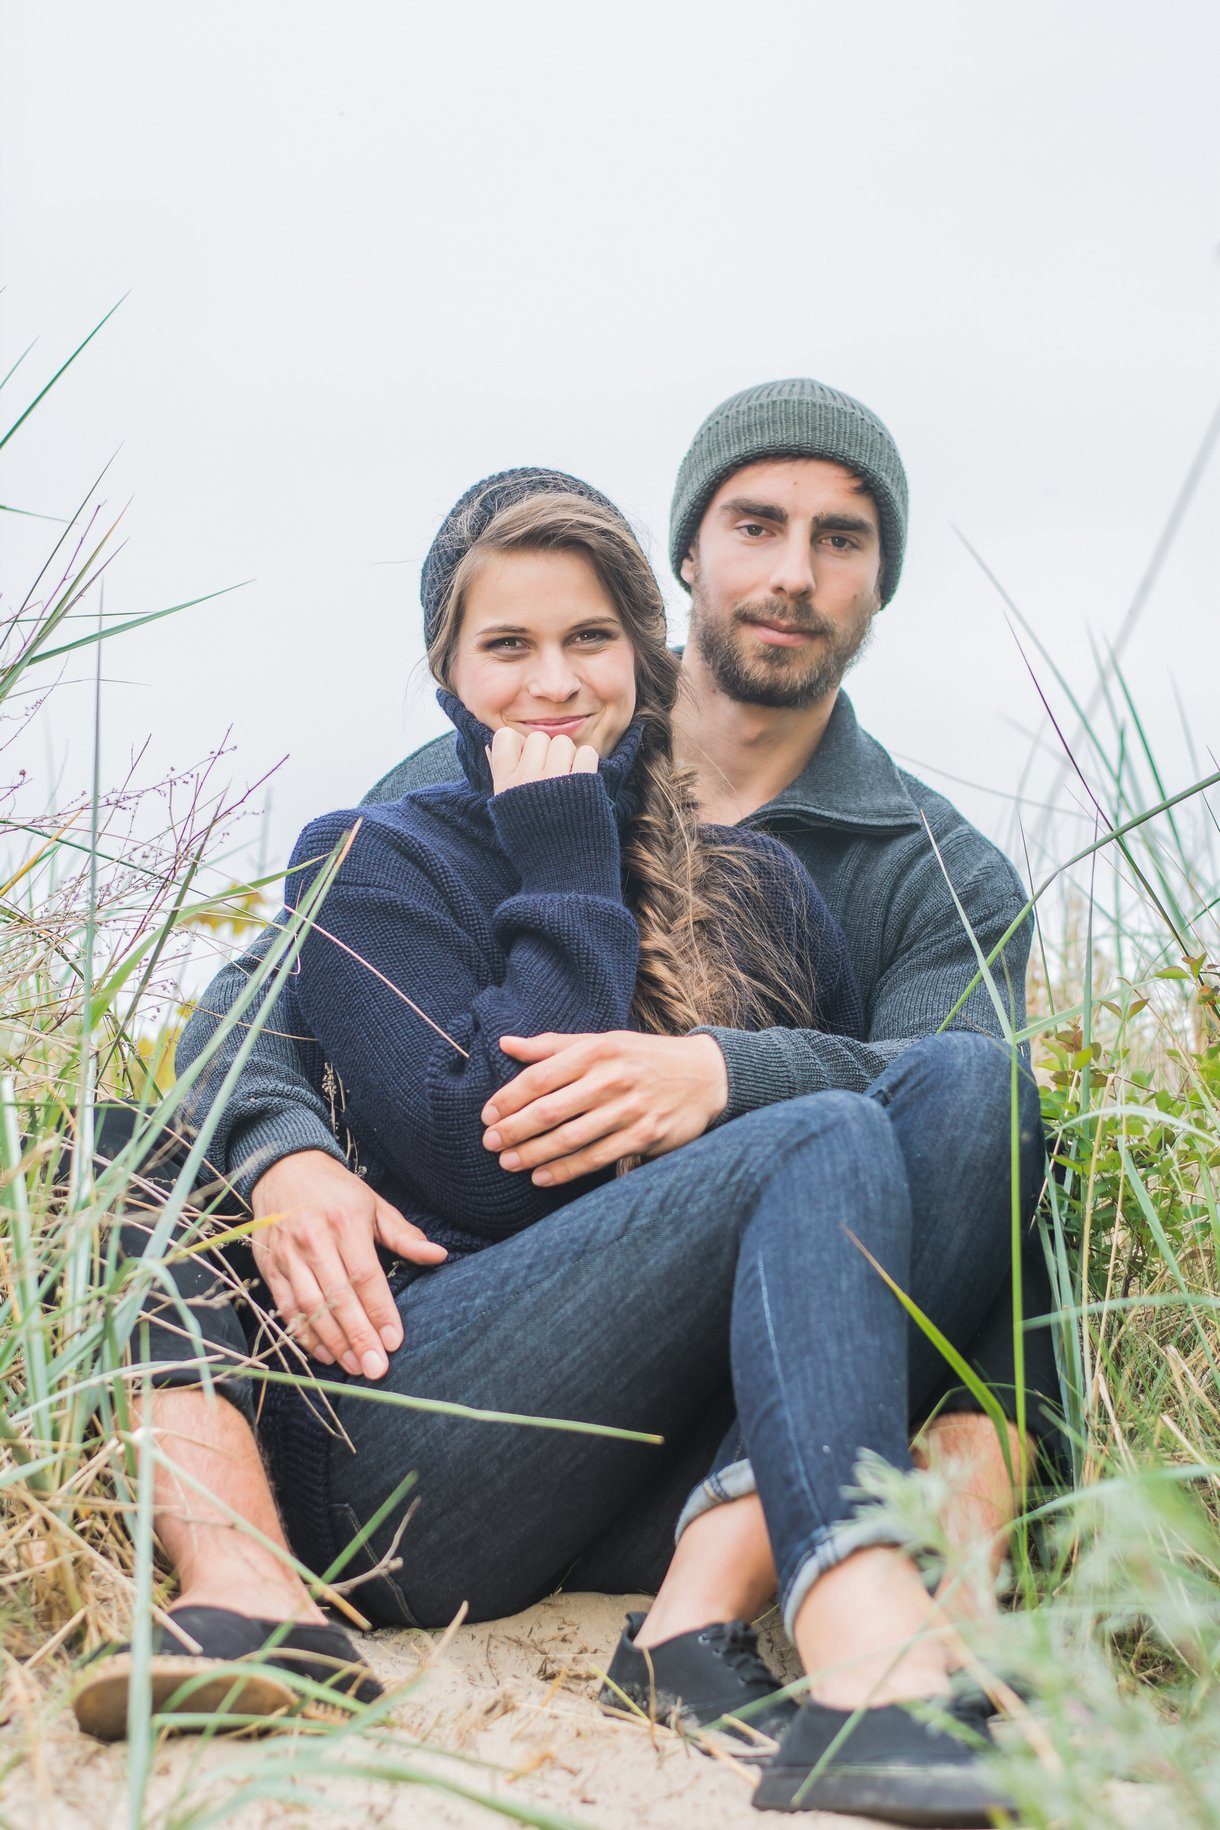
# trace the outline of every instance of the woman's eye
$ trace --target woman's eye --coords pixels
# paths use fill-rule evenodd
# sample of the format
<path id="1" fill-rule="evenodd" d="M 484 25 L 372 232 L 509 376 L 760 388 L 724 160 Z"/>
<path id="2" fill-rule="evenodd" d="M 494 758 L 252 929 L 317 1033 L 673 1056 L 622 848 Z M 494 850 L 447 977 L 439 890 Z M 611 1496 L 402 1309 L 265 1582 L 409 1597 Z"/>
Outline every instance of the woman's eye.
<path id="1" fill-rule="evenodd" d="M 487 645 L 490 652 L 517 652 L 522 646 L 518 638 L 510 637 L 495 638 Z"/>
<path id="2" fill-rule="evenodd" d="M 576 638 L 577 642 L 583 645 L 599 644 L 613 639 L 618 632 L 606 629 L 580 631 Z"/>

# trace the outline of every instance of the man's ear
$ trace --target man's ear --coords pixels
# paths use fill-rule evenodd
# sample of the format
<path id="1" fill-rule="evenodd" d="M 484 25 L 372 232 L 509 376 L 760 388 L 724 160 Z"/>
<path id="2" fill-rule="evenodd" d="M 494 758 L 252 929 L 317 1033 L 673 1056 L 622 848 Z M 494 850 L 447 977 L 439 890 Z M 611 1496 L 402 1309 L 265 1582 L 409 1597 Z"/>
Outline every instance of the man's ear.
<path id="1" fill-rule="evenodd" d="M 688 551 L 680 566 L 680 575 L 682 579 L 690 588 L 694 582 L 695 566 L 693 552 Z"/>

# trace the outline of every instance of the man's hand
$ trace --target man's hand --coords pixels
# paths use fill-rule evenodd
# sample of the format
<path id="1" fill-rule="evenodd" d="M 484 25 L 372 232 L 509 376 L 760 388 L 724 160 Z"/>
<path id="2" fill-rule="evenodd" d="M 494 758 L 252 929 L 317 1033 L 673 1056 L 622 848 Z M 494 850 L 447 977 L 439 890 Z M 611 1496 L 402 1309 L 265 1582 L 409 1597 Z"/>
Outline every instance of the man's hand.
<path id="1" fill-rule="evenodd" d="M 307 1352 L 323 1364 L 341 1363 L 349 1373 L 377 1380 L 388 1371 L 388 1354 L 402 1344 L 403 1330 L 392 1294 L 375 1249 L 376 1243 L 417 1264 L 436 1265 L 448 1255 L 343 1165 L 323 1151 L 307 1150 L 282 1159 L 261 1175 L 250 1198 L 255 1219 L 265 1222 L 250 1234 L 254 1259 L 288 1330 Z"/>
<path id="2" fill-rule="evenodd" d="M 626 1155 L 659 1156 L 701 1135 L 724 1108 L 728 1097 L 727 1071 L 722 1053 L 711 1036 L 667 1037 L 629 1032 L 595 1034 L 545 1034 L 531 1038 L 501 1037 L 500 1048 L 514 1059 L 532 1064 L 498 1091 L 482 1111 L 485 1147 L 497 1153 L 502 1167 L 510 1171 L 532 1170 L 532 1181 L 539 1186 L 557 1185 L 610 1165 Z"/>

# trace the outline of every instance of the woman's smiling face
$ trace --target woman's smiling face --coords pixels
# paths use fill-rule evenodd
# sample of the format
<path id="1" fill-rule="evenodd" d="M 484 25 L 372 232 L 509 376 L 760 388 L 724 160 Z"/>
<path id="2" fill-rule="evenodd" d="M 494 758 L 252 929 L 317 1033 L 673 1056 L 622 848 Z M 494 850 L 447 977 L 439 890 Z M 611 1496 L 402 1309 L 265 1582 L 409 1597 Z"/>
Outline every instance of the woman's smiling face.
<path id="1" fill-rule="evenodd" d="M 616 607 L 588 557 L 578 550 L 490 552 L 486 555 L 466 590 L 463 614 L 449 670 L 449 686 L 470 712 L 492 730 L 506 726 L 527 735 L 534 731 L 567 736 L 576 744 L 591 744 L 603 758 L 611 753 L 631 723 L 636 703 L 635 654 Z"/>

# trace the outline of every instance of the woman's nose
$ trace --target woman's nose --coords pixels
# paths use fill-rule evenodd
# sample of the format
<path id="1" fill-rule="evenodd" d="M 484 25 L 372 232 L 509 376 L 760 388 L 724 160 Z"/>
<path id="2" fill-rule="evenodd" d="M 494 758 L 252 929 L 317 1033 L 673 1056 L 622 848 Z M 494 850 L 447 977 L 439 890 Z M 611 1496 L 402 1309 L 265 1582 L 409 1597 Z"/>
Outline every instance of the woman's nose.
<path id="1" fill-rule="evenodd" d="M 580 682 L 568 656 L 562 650 L 553 652 L 542 652 L 538 654 L 530 682 L 530 689 L 534 696 L 549 702 L 562 703 L 572 698 L 579 689 Z"/>

